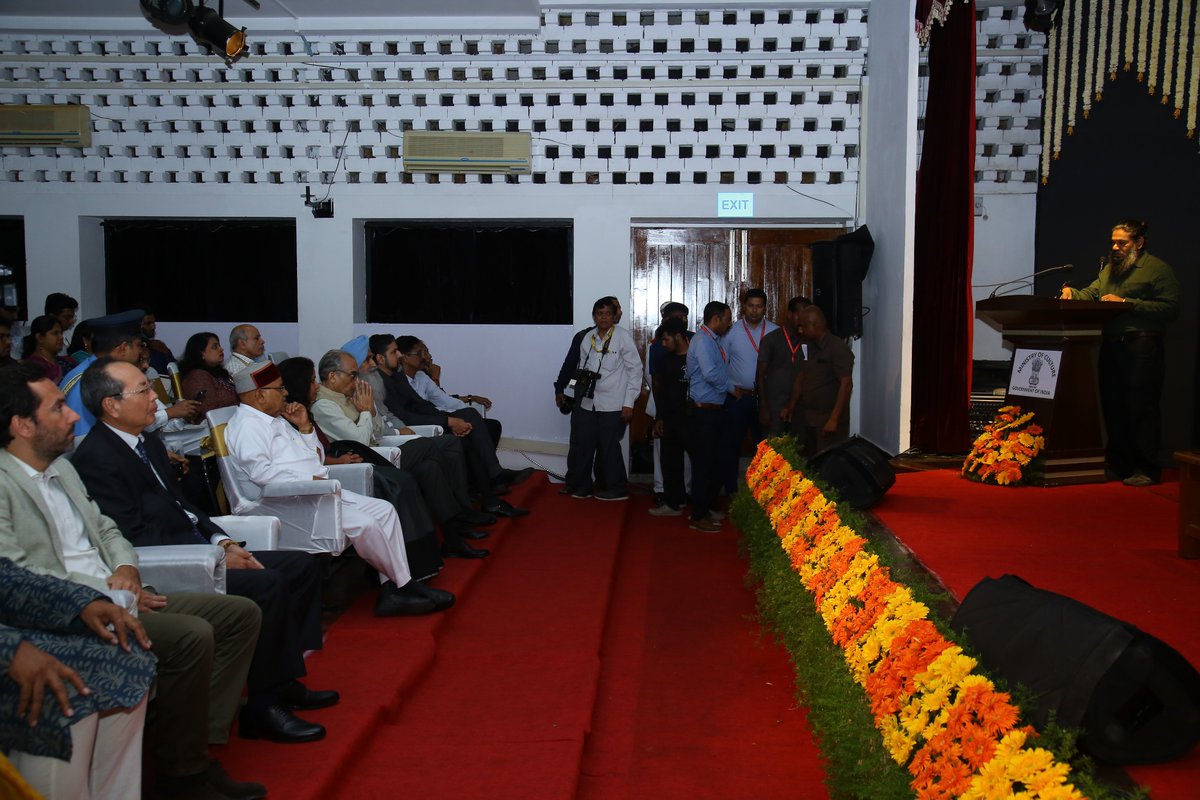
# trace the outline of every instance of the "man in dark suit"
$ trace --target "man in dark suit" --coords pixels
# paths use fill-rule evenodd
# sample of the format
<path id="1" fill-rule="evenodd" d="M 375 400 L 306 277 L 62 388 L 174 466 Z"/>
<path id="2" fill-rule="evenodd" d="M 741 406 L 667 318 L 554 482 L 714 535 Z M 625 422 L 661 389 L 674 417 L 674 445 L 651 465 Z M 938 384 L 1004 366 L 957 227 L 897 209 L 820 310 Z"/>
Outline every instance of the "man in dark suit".
<path id="1" fill-rule="evenodd" d="M 217 543 L 226 550 L 228 593 L 252 599 L 262 610 L 262 627 L 247 677 L 248 701 L 242 713 L 238 733 L 247 738 L 263 737 L 286 743 L 313 741 L 324 737 L 324 727 L 295 717 L 290 708 L 321 708 L 337 702 L 337 692 L 310 692 L 297 679 L 305 674 L 303 651 L 320 647 L 320 570 L 315 558 L 306 553 L 280 552 L 249 553 L 181 494 L 163 444 L 145 427 L 154 421 L 155 396 L 143 374 L 135 366 L 103 357 L 86 370 L 81 381 L 82 400 L 99 422 L 78 447 L 72 463 L 102 511 L 116 522 L 123 535 L 137 546 Z"/>
<path id="2" fill-rule="evenodd" d="M 419 341 L 413 337 L 402 337 L 398 340 L 386 333 L 370 337 L 369 345 L 386 388 L 385 404 L 391 413 L 403 419 L 407 425 L 439 425 L 448 432 L 461 437 L 471 478 L 481 495 L 481 510 L 487 513 L 510 517 L 528 515 L 528 510 L 513 507 L 499 497 L 511 486 L 527 479 L 532 473 L 532 469 L 510 470 L 501 467 L 495 453 L 495 446 L 478 412 L 471 408 L 449 413 L 442 411 L 417 393 L 409 383 L 408 375 L 416 373 L 423 360 L 421 354 L 413 348 Z M 404 345 L 410 348 L 406 353 Z"/>

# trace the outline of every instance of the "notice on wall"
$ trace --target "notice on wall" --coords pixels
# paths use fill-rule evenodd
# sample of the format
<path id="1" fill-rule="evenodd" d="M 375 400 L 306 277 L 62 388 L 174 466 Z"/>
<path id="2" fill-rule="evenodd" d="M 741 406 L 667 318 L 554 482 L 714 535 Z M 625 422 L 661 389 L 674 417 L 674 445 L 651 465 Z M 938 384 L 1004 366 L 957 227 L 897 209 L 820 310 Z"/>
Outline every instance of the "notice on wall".
<path id="1" fill-rule="evenodd" d="M 1049 399 L 1054 399 L 1062 355 L 1062 351 L 1022 349 L 1018 348 L 1015 353 L 1008 391 L 1009 395 L 1019 395 Z"/>

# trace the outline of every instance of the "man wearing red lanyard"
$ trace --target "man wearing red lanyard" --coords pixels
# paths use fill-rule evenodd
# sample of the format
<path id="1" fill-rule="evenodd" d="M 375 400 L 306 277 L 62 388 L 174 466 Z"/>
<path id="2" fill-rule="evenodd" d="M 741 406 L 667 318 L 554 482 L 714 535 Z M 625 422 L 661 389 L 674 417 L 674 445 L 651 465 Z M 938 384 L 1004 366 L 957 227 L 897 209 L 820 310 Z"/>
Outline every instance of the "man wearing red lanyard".
<path id="1" fill-rule="evenodd" d="M 724 444 L 720 475 L 725 493 L 731 495 L 736 492 L 739 480 L 738 465 L 743 441 L 748 429 L 755 443 L 764 438 L 760 422 L 756 380 L 758 359 L 762 341 L 767 334 L 779 327 L 765 318 L 767 297 L 761 288 L 751 288 L 744 293 L 741 303 L 741 317 L 724 337 L 722 343 L 728 352 L 729 374 L 736 388 L 742 391 L 729 407 L 730 418 L 726 428 L 727 437 Z"/>
<path id="2" fill-rule="evenodd" d="M 760 348 L 758 360 L 757 383 L 759 396 L 760 422 L 767 436 L 777 436 L 794 431 L 794 427 L 782 419 L 781 413 L 788 404 L 795 378 L 807 357 L 807 346 L 803 343 L 799 329 L 801 312 L 812 303 L 807 298 L 798 296 L 791 299 L 788 304 L 786 324 L 765 336 Z"/>

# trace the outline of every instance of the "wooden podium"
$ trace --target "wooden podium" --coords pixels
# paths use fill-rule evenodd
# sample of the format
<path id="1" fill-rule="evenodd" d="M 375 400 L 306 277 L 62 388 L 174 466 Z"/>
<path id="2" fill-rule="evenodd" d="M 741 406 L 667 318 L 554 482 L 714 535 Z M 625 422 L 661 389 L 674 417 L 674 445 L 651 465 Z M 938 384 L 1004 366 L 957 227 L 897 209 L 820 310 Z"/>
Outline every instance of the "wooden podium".
<path id="1" fill-rule="evenodd" d="M 1105 456 L 1103 419 L 1100 408 L 1096 366 L 1102 325 L 1127 310 L 1121 304 L 1095 301 L 1070 301 L 1023 295 L 991 298 L 976 302 L 977 315 L 1002 332 L 1004 339 L 1015 347 L 1005 401 L 1035 413 L 1035 422 L 1043 428 L 1045 440 L 1043 486 L 1105 482 Z"/>

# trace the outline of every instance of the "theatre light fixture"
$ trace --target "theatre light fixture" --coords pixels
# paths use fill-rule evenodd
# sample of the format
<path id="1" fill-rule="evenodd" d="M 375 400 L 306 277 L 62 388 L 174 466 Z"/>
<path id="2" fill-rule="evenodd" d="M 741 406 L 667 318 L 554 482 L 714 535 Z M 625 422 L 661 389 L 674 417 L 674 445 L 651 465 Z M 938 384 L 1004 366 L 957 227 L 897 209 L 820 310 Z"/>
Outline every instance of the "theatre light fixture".
<path id="1" fill-rule="evenodd" d="M 227 63 L 231 63 L 246 51 L 246 29 L 236 27 L 224 19 L 224 0 L 219 0 L 217 9 L 205 5 L 203 0 L 198 0 L 198 5 L 191 0 L 140 0 L 141 7 L 150 18 L 168 27 L 186 26 L 193 36 L 209 50 L 221 56 Z"/>

